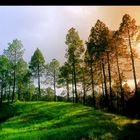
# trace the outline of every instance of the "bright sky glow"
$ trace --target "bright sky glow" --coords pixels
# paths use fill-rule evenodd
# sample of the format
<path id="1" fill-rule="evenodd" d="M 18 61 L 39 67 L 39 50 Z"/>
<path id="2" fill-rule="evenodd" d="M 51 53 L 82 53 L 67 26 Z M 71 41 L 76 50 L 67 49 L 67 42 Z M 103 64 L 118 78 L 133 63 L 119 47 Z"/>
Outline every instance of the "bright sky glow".
<path id="1" fill-rule="evenodd" d="M 40 48 L 44 55 L 47 63 L 54 58 L 55 58 L 63 62 L 65 61 L 64 56 L 66 47 L 65 42 L 65 37 L 68 31 L 71 27 L 75 27 L 79 32 L 81 39 L 87 40 L 91 28 L 95 23 L 97 19 L 101 19 L 109 28 L 114 30 L 118 28 L 121 21 L 122 16 L 126 13 L 130 14 L 130 15 L 136 19 L 140 25 L 140 7 L 136 6 L 131 7 L 113 6 L 0 6 L 0 20 L 1 18 L 0 27 L 0 54 L 2 54 L 4 49 L 8 46 L 8 42 L 10 42 L 14 39 L 17 38 L 21 40 L 26 50 L 24 55 L 25 61 L 29 61 L 34 51 L 37 47 Z"/>

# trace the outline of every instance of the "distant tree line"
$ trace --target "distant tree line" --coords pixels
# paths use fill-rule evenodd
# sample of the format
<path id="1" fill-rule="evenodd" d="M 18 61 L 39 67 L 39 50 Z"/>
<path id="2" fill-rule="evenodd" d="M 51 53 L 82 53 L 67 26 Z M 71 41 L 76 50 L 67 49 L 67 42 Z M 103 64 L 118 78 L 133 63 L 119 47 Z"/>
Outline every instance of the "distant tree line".
<path id="1" fill-rule="evenodd" d="M 9 43 L 8 47 L 0 57 L 0 103 L 7 101 L 8 103 L 13 102 L 17 100 L 24 101 L 38 100 L 55 101 L 65 101 L 72 102 L 81 103 L 105 110 L 110 112 L 114 112 L 129 115 L 139 115 L 140 111 L 139 107 L 140 103 L 140 85 L 137 80 L 136 72 L 135 67 L 135 61 L 138 57 L 138 53 L 134 47 L 136 42 L 139 40 L 139 35 L 136 39 L 136 34 L 139 33 L 140 29 L 136 24 L 136 21 L 127 14 L 125 14 L 122 19 L 119 29 L 115 31 L 110 30 L 102 21 L 98 20 L 95 24 L 91 29 L 88 39 L 85 43 L 81 40 L 79 35 L 75 28 L 69 29 L 67 34 L 65 43 L 67 47 L 65 55 L 66 60 L 64 64 L 60 65 L 60 62 L 58 60 L 54 59 L 49 63 L 46 64 L 44 57 L 40 50 L 37 48 L 31 58 L 30 62 L 28 63 L 23 59 L 24 49 L 23 45 L 20 40 L 16 39 Z M 132 92 L 128 84 L 123 84 L 127 79 L 127 73 L 132 71 L 134 80 L 135 88 Z M 62 88 L 63 90 L 59 96 L 57 93 L 57 88 Z M 41 84 L 45 84 L 49 87 L 45 88 L 41 88 Z M 35 81 L 37 81 L 37 86 L 35 86 Z"/>
<path id="2" fill-rule="evenodd" d="M 7 101 L 8 103 L 13 102 L 18 100 L 22 101 L 41 100 L 45 100 L 42 98 L 47 98 L 46 100 L 50 99 L 48 100 L 56 101 L 56 84 L 59 66 L 60 65 L 58 60 L 54 59 L 49 63 L 45 65 L 45 60 L 43 55 L 39 49 L 37 48 L 34 53 L 29 63 L 26 62 L 23 58 L 24 50 L 25 52 L 23 45 L 20 40 L 16 39 L 11 42 L 8 44 L 8 48 L 4 50 L 4 52 L 0 57 L 0 90 L 0 103 L 1 105 L 3 101 Z M 47 84 L 51 86 L 53 85 L 53 90 L 50 86 L 46 89 L 41 88 L 41 82 Z M 37 86 L 35 86 L 35 80 L 37 80 Z M 46 79 L 42 81 L 41 78 L 42 78 Z"/>

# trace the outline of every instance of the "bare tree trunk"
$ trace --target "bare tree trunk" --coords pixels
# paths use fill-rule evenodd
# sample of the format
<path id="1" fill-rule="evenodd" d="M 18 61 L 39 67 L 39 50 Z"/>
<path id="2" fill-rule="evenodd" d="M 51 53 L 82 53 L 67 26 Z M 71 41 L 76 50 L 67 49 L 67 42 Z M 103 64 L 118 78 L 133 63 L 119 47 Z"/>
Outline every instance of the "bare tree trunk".
<path id="1" fill-rule="evenodd" d="M 106 99 L 105 97 L 105 103 L 109 110 L 109 104 L 108 93 L 107 89 L 106 80 L 105 69 L 103 59 L 102 57 L 102 67 L 104 80 L 105 91 L 105 95 Z"/>
<path id="2" fill-rule="evenodd" d="M 12 99 L 12 103 L 13 103 L 15 96 L 15 92 L 16 80 L 16 62 L 17 58 L 16 54 L 17 56 L 16 51 L 15 49 L 15 58 L 14 62 L 15 60 L 14 65 L 14 75 L 13 88 Z"/>
<path id="3" fill-rule="evenodd" d="M 113 111 L 113 98 L 112 91 L 111 82 L 112 84 L 111 78 L 111 74 L 110 63 L 109 56 L 109 52 L 107 52 L 107 56 L 108 64 L 108 70 L 109 82 L 110 96 L 110 110 Z"/>
<path id="4" fill-rule="evenodd" d="M 101 79 L 102 91 L 102 98 L 103 96 L 102 100 L 102 104 L 104 107 L 105 103 L 104 105 L 105 97 L 104 90 L 104 86 L 103 82 L 104 84 L 103 77 L 102 66 L 102 62 L 101 65 L 101 69 L 100 67 L 101 75 Z"/>
<path id="5" fill-rule="evenodd" d="M 7 92 L 6 91 L 7 85 L 5 83 L 4 94 L 5 92 L 4 100 L 8 99 L 7 98 Z"/>
<path id="6" fill-rule="evenodd" d="M 120 111 L 119 102 L 119 96 L 117 91 L 117 110 Z"/>
<path id="7" fill-rule="evenodd" d="M 96 104 L 95 96 L 94 91 L 94 87 L 93 74 L 93 69 L 92 65 L 93 63 L 93 59 L 91 58 L 90 68 L 91 78 L 92 91 L 93 101 L 93 105 L 95 108 Z"/>
<path id="8" fill-rule="evenodd" d="M 29 101 L 31 101 L 31 98 L 32 100 L 31 92 L 29 92 Z M 30 80 L 28 86 L 29 91 L 30 91 Z"/>
<path id="9" fill-rule="evenodd" d="M 77 90 L 77 86 L 76 73 L 75 63 L 74 54 L 73 55 L 73 72 L 74 76 L 73 74 L 74 78 L 74 82 L 75 90 L 76 99 L 76 103 L 78 103 L 78 99 Z"/>
<path id="10" fill-rule="evenodd" d="M 19 85 L 18 92 L 18 100 L 20 100 L 21 96 L 20 98 L 21 91 L 21 87 Z"/>
<path id="11" fill-rule="evenodd" d="M 115 56 L 116 56 L 116 62 L 117 62 L 117 71 L 118 71 L 118 76 L 119 76 L 120 91 L 121 90 L 121 106 L 122 106 L 122 112 L 124 112 L 124 93 L 123 93 L 123 88 L 122 88 L 122 79 L 121 80 L 120 67 L 119 67 L 118 52 L 115 44 Z M 117 99 L 119 98 L 117 97 Z M 118 101 L 117 101 L 118 102 Z M 117 103 L 118 104 L 118 103 Z"/>
<path id="12" fill-rule="evenodd" d="M 68 77 L 66 82 L 67 86 L 67 101 L 69 101 L 69 82 Z"/>
<path id="13" fill-rule="evenodd" d="M 1 97 L 0 104 L 2 104 L 3 98 L 3 82 L 2 80 L 1 87 Z"/>
<path id="14" fill-rule="evenodd" d="M 12 103 L 13 103 L 15 96 L 15 89 L 16 77 L 16 66 L 14 66 L 14 77 L 13 81 L 14 79 L 13 84 L 13 88 L 12 99 Z"/>
<path id="15" fill-rule="evenodd" d="M 131 57 L 132 65 L 133 73 L 134 79 L 135 89 L 135 93 L 137 93 L 137 83 L 136 76 L 135 67 L 134 60 L 133 53 L 132 49 L 130 36 L 129 29 L 128 30 L 128 34 L 129 44 Z"/>
<path id="16" fill-rule="evenodd" d="M 10 101 L 10 97 L 11 91 L 10 93 L 11 85 L 9 82 L 9 87 L 8 100 L 8 104 Z"/>
<path id="17" fill-rule="evenodd" d="M 54 70 L 54 79 L 53 77 L 54 81 L 54 100 L 57 101 L 56 90 L 56 80 L 55 69 Z"/>
<path id="18" fill-rule="evenodd" d="M 75 92 L 74 87 L 74 82 L 73 78 L 74 80 L 73 76 L 74 78 L 73 73 L 72 71 L 72 88 L 73 98 L 73 102 L 75 102 L 74 97 L 74 90 Z"/>
<path id="19" fill-rule="evenodd" d="M 85 106 L 85 102 L 86 98 L 85 100 L 86 96 L 85 83 L 85 74 L 83 68 L 82 71 L 83 77 L 82 75 L 83 79 L 83 94 L 84 92 L 83 99 L 83 103 Z"/>
<path id="20" fill-rule="evenodd" d="M 39 71 L 40 73 L 39 65 L 38 63 L 38 98 L 39 100 L 41 96 L 40 83 L 40 74 Z"/>

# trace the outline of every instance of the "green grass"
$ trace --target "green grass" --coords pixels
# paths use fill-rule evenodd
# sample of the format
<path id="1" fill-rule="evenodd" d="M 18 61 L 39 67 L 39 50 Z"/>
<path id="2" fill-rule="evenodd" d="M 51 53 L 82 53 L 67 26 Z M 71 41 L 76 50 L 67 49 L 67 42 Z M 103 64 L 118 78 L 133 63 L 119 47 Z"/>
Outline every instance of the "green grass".
<path id="1" fill-rule="evenodd" d="M 0 109 L 0 121 L 4 121 L 0 123 L 0 140 L 118 140 L 127 140 L 140 139 L 139 133 L 140 131 L 140 120 L 134 120 L 114 114 L 102 112 L 91 107 L 84 106 L 80 104 L 71 103 L 57 102 L 44 102 L 39 101 L 37 102 L 17 102 L 8 106 L 7 104 L 3 105 Z"/>

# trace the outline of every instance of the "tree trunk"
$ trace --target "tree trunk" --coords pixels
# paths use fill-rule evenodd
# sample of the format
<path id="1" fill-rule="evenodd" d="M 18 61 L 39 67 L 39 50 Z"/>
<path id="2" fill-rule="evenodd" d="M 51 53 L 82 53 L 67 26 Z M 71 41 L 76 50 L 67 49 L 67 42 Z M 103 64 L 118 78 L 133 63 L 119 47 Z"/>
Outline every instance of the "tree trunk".
<path id="1" fill-rule="evenodd" d="M 128 34 L 129 44 L 131 57 L 132 65 L 133 73 L 134 79 L 135 89 L 135 93 L 137 93 L 137 83 L 136 76 L 135 67 L 134 60 L 133 53 L 132 49 L 130 36 L 129 29 L 128 30 Z"/>
<path id="2" fill-rule="evenodd" d="M 107 56 L 108 66 L 108 70 L 109 82 L 110 96 L 110 110 L 113 111 L 113 100 L 112 89 L 111 82 L 112 84 L 111 78 L 111 74 L 110 63 L 109 56 L 109 52 L 107 52 Z"/>
<path id="3" fill-rule="evenodd" d="M 102 67 L 104 80 L 105 92 L 105 103 L 106 107 L 108 107 L 109 110 L 109 105 L 108 94 L 106 80 L 105 69 L 103 59 L 102 57 Z"/>
<path id="4" fill-rule="evenodd" d="M 21 87 L 19 85 L 18 92 L 18 100 L 20 100 L 20 96 L 21 92 L 20 94 L 21 90 Z"/>
<path id="5" fill-rule="evenodd" d="M 14 75 L 13 88 L 12 99 L 12 103 L 13 103 L 15 96 L 15 92 L 16 80 L 16 65 L 17 55 L 16 57 L 17 54 L 15 49 L 15 53 L 14 66 Z"/>
<path id="6" fill-rule="evenodd" d="M 74 54 L 73 55 L 73 72 L 74 76 L 73 74 L 74 78 L 74 82 L 75 90 L 76 99 L 76 103 L 78 103 L 78 99 L 77 90 L 77 86 L 76 73 L 75 63 Z"/>
<path id="7" fill-rule="evenodd" d="M 66 81 L 67 87 L 67 101 L 69 101 L 69 82 L 68 77 Z"/>
<path id="8" fill-rule="evenodd" d="M 53 77 L 54 81 L 54 101 L 57 101 L 56 90 L 56 82 L 55 84 L 56 80 L 55 69 L 54 70 L 54 79 Z"/>
<path id="9" fill-rule="evenodd" d="M 122 112 L 124 112 L 124 95 L 122 85 L 122 81 L 120 71 L 119 63 L 118 56 L 118 52 L 115 44 L 115 53 L 117 65 L 117 69 L 119 78 L 119 81 L 121 93 L 121 102 Z M 117 104 L 118 106 L 118 102 L 117 100 Z M 118 100 L 118 97 L 117 98 Z"/>
<path id="10" fill-rule="evenodd" d="M 117 111 L 120 111 L 119 100 L 119 96 L 117 91 Z M 122 105 L 121 104 L 121 106 L 122 106 Z"/>
<path id="11" fill-rule="evenodd" d="M 4 94 L 5 92 L 4 99 L 5 101 L 7 98 L 7 92 L 6 91 L 7 85 L 5 83 Z"/>
<path id="12" fill-rule="evenodd" d="M 93 103 L 94 108 L 96 105 L 96 103 L 94 91 L 94 87 L 93 74 L 93 66 L 92 68 L 93 60 L 91 56 L 90 70 L 91 76 L 91 81 L 92 89 Z"/>
<path id="13" fill-rule="evenodd" d="M 9 82 L 9 87 L 8 100 L 8 104 L 10 101 L 10 97 L 11 91 L 10 93 L 11 85 Z"/>
<path id="14" fill-rule="evenodd" d="M 14 75 L 13 84 L 13 88 L 12 99 L 12 103 L 13 103 L 15 96 L 15 89 L 16 77 L 16 66 L 14 66 Z"/>
<path id="15" fill-rule="evenodd" d="M 3 98 L 3 81 L 2 79 L 1 86 L 1 97 L 0 104 L 2 104 Z"/>
<path id="16" fill-rule="evenodd" d="M 73 98 L 73 102 L 75 102 L 74 97 L 74 90 L 75 92 L 74 87 L 74 80 L 73 76 L 74 78 L 73 73 L 72 71 L 72 88 Z"/>
<path id="17" fill-rule="evenodd" d="M 83 99 L 83 103 L 85 106 L 85 102 L 86 98 L 85 100 L 86 96 L 85 83 L 85 74 L 83 68 L 82 71 L 83 77 L 82 75 L 83 79 L 83 94 L 84 92 Z"/>
<path id="18" fill-rule="evenodd" d="M 40 74 L 39 71 L 40 73 L 39 65 L 38 63 L 38 98 L 39 100 L 41 96 L 40 85 Z"/>
<path id="19" fill-rule="evenodd" d="M 32 95 L 31 97 L 30 86 L 30 80 L 28 84 L 29 94 L 29 101 L 31 101 Z"/>
<path id="20" fill-rule="evenodd" d="M 102 91 L 102 104 L 104 107 L 105 104 L 104 103 L 105 99 L 104 88 L 103 82 L 104 84 L 103 78 L 102 67 L 102 63 L 100 66 L 101 66 L 100 70 L 101 72 L 101 79 Z"/>

